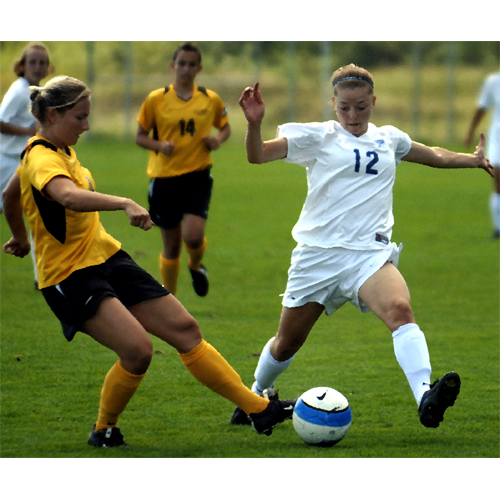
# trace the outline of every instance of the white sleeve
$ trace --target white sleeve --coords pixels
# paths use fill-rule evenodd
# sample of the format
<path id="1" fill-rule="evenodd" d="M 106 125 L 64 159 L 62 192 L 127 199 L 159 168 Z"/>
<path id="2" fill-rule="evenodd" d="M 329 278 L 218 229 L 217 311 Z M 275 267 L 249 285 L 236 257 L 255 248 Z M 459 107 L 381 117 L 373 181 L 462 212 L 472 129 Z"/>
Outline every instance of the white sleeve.
<path id="1" fill-rule="evenodd" d="M 16 81 L 9 89 L 5 95 L 0 106 L 0 120 L 6 123 L 20 124 L 20 120 L 26 116 L 28 112 L 31 114 L 29 110 L 29 101 L 26 94 Z M 32 122 L 35 122 L 34 116 Z"/>
<path id="2" fill-rule="evenodd" d="M 387 126 L 393 145 L 395 156 L 396 164 L 400 164 L 403 158 L 410 152 L 412 145 L 412 140 L 409 135 L 393 126 Z"/>
<path id="3" fill-rule="evenodd" d="M 306 124 L 294 123 L 288 123 L 278 127 L 276 136 L 277 138 L 286 137 L 288 141 L 288 153 L 284 161 L 302 166 L 307 167 L 310 161 L 315 159 L 324 139 L 325 125 L 321 123 L 310 123 Z"/>
<path id="4" fill-rule="evenodd" d="M 410 151 L 412 146 L 412 142 L 411 138 L 406 134 L 404 132 L 402 137 L 401 137 L 396 150 L 395 153 L 396 160 L 397 164 L 401 163 L 403 157 L 405 157 Z"/>

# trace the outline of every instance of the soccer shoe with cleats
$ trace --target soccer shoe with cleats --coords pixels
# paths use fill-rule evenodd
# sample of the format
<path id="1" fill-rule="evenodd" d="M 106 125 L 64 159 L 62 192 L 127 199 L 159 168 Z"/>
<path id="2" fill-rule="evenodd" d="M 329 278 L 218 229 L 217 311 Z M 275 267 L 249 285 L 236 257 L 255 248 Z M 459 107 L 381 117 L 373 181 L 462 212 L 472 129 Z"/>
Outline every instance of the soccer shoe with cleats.
<path id="1" fill-rule="evenodd" d="M 196 271 L 190 268 L 189 269 L 192 279 L 192 284 L 195 292 L 198 296 L 203 297 L 207 295 L 209 290 L 208 273 L 206 267 L 201 263 L 200 269 Z"/>
<path id="2" fill-rule="evenodd" d="M 232 416 L 231 419 L 230 423 L 233 425 L 251 425 L 251 421 L 248 416 L 240 407 L 236 407 Z"/>
<path id="3" fill-rule="evenodd" d="M 430 390 L 426 391 L 423 396 L 418 410 L 421 423 L 427 427 L 437 428 L 443 420 L 444 413 L 448 407 L 453 406 L 460 391 L 461 381 L 459 375 L 454 372 L 449 372 L 440 379 L 436 380 L 431 386 Z"/>
<path id="4" fill-rule="evenodd" d="M 253 413 L 249 415 L 252 427 L 259 434 L 271 435 L 275 426 L 284 421 L 292 418 L 293 414 L 293 410 L 297 400 L 295 399 L 282 401 L 278 399 L 277 391 L 273 389 L 265 389 L 263 392 L 263 397 L 270 400 L 268 407 L 263 411 L 259 413 Z"/>
<path id="5" fill-rule="evenodd" d="M 251 425 L 251 420 L 245 412 L 241 408 L 237 406 L 235 409 L 230 422 L 233 425 Z M 278 399 L 278 392 L 274 390 L 269 394 L 267 394 L 267 399 L 273 400 L 274 399 Z"/>
<path id="6" fill-rule="evenodd" d="M 115 427 L 105 428 L 95 432 L 95 423 L 93 429 L 88 439 L 88 444 L 92 446 L 109 448 L 121 446 L 127 446 L 121 433 L 119 429 Z"/>

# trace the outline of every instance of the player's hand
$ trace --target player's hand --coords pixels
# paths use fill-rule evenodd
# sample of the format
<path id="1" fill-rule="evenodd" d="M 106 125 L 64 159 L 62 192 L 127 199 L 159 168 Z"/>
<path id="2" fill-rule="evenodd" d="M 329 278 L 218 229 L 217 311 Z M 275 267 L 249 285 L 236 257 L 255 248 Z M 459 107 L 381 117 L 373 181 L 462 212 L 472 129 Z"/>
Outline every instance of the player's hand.
<path id="1" fill-rule="evenodd" d="M 25 239 L 21 240 L 13 237 L 3 245 L 3 251 L 8 254 L 18 257 L 22 258 L 29 254 L 31 246 L 29 240 Z"/>
<path id="2" fill-rule="evenodd" d="M 159 152 L 167 156 L 171 156 L 175 147 L 175 143 L 171 141 L 159 141 Z"/>
<path id="3" fill-rule="evenodd" d="M 216 137 L 209 135 L 202 137 L 202 140 L 210 151 L 214 151 L 218 149 L 220 146 L 220 142 Z"/>
<path id="4" fill-rule="evenodd" d="M 485 157 L 484 152 L 485 136 L 481 131 L 480 135 L 480 139 L 478 144 L 473 155 L 476 159 L 477 163 L 478 163 L 477 168 L 480 168 L 484 170 L 494 179 L 493 167 L 490 162 L 488 158 Z"/>
<path id="5" fill-rule="evenodd" d="M 265 112 L 265 106 L 259 87 L 259 82 L 256 82 L 254 87 L 247 87 L 243 92 L 239 100 L 239 104 L 243 111 L 248 122 L 251 123 L 260 122 L 264 118 Z"/>
<path id="6" fill-rule="evenodd" d="M 146 231 L 152 228 L 154 224 L 147 210 L 130 199 L 126 206 L 125 211 L 129 219 L 130 225 L 137 227 Z"/>

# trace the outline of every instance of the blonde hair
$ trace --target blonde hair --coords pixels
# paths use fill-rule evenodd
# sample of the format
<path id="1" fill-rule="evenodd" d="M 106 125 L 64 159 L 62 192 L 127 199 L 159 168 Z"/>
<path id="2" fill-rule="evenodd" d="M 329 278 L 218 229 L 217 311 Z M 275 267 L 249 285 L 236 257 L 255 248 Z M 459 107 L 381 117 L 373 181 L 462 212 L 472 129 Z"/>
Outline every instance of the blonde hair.
<path id="1" fill-rule="evenodd" d="M 32 113 L 39 122 L 43 123 L 46 118 L 46 115 L 49 108 L 54 108 L 61 114 L 70 109 L 83 99 L 90 98 L 91 94 L 90 90 L 85 83 L 73 77 L 63 75 L 52 78 L 44 87 L 30 86 L 30 98 L 32 102 Z"/>
<path id="2" fill-rule="evenodd" d="M 370 72 L 365 69 L 354 64 L 349 64 L 351 65 L 344 66 L 338 69 L 333 73 L 331 81 L 333 88 L 333 93 L 335 97 L 337 94 L 337 89 L 356 88 L 366 86 L 370 94 L 372 94 L 374 86 L 373 77 Z"/>
<path id="3" fill-rule="evenodd" d="M 24 47 L 21 57 L 14 62 L 13 69 L 15 73 L 18 77 L 24 77 L 25 73 L 25 67 L 28 55 L 31 50 L 44 50 L 47 56 L 48 68 L 48 75 L 55 70 L 54 65 L 50 62 L 50 58 L 48 49 L 43 43 L 39 42 L 31 42 Z"/>

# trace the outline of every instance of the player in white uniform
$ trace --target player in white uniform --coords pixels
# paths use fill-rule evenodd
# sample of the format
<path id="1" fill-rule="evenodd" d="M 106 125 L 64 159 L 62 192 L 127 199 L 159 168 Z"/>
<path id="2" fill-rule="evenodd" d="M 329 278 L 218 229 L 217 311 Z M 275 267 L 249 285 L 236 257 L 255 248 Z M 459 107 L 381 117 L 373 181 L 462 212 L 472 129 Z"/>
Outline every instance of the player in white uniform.
<path id="1" fill-rule="evenodd" d="M 53 68 L 50 62 L 48 50 L 42 43 L 31 42 L 23 50 L 21 57 L 14 63 L 14 70 L 18 78 L 11 86 L 5 95 L 0 106 L 0 213 L 3 212 L 3 201 L 1 195 L 20 163 L 20 156 L 27 144 L 29 138 L 35 134 L 37 130 L 36 120 L 31 112 L 31 102 L 29 96 L 29 85 L 38 86 L 41 80 L 45 78 Z M 34 251 L 32 251 L 35 286 L 38 289 L 38 281 Z M 31 238 L 32 249 L 34 249 L 34 242 Z"/>
<path id="2" fill-rule="evenodd" d="M 479 96 L 476 109 L 467 135 L 465 141 L 466 146 L 469 147 L 473 140 L 477 128 L 483 118 L 489 109 L 493 110 L 489 132 L 487 139 L 487 156 L 494 168 L 494 191 L 491 196 L 490 201 L 490 212 L 494 228 L 493 237 L 500 238 L 500 72 L 488 75 L 484 82 Z"/>
<path id="3" fill-rule="evenodd" d="M 45 46 L 39 43 L 30 43 L 24 48 L 21 58 L 14 64 L 14 70 L 18 78 L 11 86 L 5 95 L 0 106 L 0 161 L 1 193 L 20 164 L 20 156 L 31 136 L 35 135 L 37 129 L 36 121 L 31 112 L 31 102 L 29 98 L 29 85 L 38 85 L 42 79 L 46 77 L 51 67 L 48 52 Z M 0 212 L 4 209 L 0 198 Z"/>
<path id="4" fill-rule="evenodd" d="M 297 245 L 293 252 L 278 332 L 264 347 L 257 366 L 252 390 L 257 393 L 272 386 L 277 378 L 288 366 L 322 313 L 331 314 L 346 302 L 350 302 L 363 311 L 371 310 L 385 323 L 392 333 L 396 357 L 408 380 L 419 409 L 420 422 L 427 427 L 437 427 L 443 419 L 444 411 L 455 402 L 461 383 L 459 375 L 452 371 L 431 385 L 431 366 L 425 336 L 416 323 L 412 312 L 408 287 L 397 266 L 400 249 L 391 240 L 393 222 L 392 195 L 396 166 L 402 160 L 442 168 L 483 168 L 492 176 L 492 167 L 484 156 L 484 135 L 474 154 L 459 154 L 440 148 L 432 148 L 413 142 L 406 134 L 391 126 L 377 127 L 369 122 L 376 98 L 373 94 L 373 78 L 369 72 L 351 64 L 333 73 L 334 106 L 339 121 L 304 124 L 291 123 L 279 127 L 276 140 L 262 142 L 261 123 L 266 109 L 257 83 L 243 92 L 240 103 L 248 123 L 246 145 L 249 162 L 259 164 L 280 159 L 303 166 L 307 169 L 308 194 L 299 219 L 292 232 Z M 231 421 L 235 424 L 247 424 L 246 416 L 237 407 Z"/>

